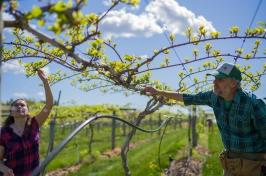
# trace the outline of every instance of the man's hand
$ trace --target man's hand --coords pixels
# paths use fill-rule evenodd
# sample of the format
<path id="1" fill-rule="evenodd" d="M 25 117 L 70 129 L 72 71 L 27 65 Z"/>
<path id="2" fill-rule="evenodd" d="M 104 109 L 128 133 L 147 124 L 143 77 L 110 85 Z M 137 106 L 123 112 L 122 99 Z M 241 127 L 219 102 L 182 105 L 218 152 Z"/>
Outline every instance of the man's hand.
<path id="1" fill-rule="evenodd" d="M 154 95 L 158 94 L 158 90 L 152 87 L 145 87 L 144 90 L 144 92 L 149 93 L 153 95 Z"/>
<path id="2" fill-rule="evenodd" d="M 179 94 L 178 92 L 171 91 L 167 91 L 159 90 L 155 88 L 148 86 L 149 87 L 144 87 L 143 91 L 146 93 L 148 93 L 152 95 L 155 95 L 163 97 L 164 98 L 160 98 L 159 97 L 160 101 L 165 101 L 167 99 L 172 99 L 178 101 L 182 101 L 183 103 L 183 94 Z"/>

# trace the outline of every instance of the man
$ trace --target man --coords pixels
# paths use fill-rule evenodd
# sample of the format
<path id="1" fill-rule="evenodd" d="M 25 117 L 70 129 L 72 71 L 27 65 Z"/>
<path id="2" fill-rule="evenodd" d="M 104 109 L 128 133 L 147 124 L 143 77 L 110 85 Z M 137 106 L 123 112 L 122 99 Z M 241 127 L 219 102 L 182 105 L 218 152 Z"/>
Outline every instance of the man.
<path id="1" fill-rule="evenodd" d="M 240 70 L 235 65 L 227 63 L 223 63 L 214 73 L 208 74 L 215 77 L 213 91 L 201 92 L 195 95 L 185 94 L 181 94 L 177 92 L 163 91 L 150 87 L 145 87 L 144 91 L 153 95 L 157 95 L 172 99 L 179 101 L 183 101 L 185 105 L 207 105 L 213 108 L 217 123 L 225 149 L 225 151 L 220 154 L 220 158 L 224 173 L 225 176 L 257 176 L 266 175 L 266 106 L 261 99 L 257 99 L 255 95 L 244 92 L 240 87 L 240 83 L 242 79 Z"/>

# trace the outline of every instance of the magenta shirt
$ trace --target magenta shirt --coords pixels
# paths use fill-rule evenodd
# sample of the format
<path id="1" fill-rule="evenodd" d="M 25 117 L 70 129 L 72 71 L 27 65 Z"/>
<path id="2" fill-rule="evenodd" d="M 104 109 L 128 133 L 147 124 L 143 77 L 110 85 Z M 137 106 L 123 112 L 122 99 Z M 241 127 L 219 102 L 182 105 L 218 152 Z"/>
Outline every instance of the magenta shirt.
<path id="1" fill-rule="evenodd" d="M 15 133 L 14 133 L 12 128 L 8 126 L 6 127 L 1 127 L 0 144 L 5 148 L 4 155 L 4 162 L 6 166 L 13 170 L 14 174 L 17 176 L 30 176 L 32 171 L 37 167 L 39 166 L 39 126 L 35 118 L 28 118 L 25 127 L 24 131 L 22 136 L 19 136 Z"/>

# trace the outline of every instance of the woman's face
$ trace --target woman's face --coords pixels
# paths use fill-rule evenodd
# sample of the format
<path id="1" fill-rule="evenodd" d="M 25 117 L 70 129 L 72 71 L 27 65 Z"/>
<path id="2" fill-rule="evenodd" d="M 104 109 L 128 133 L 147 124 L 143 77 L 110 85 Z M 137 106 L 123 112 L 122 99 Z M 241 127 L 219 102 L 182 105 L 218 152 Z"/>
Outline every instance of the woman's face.
<path id="1" fill-rule="evenodd" d="M 18 100 L 16 101 L 15 101 L 11 107 L 11 115 L 14 117 L 26 117 L 24 116 L 28 115 L 28 110 L 27 103 L 23 100 Z"/>

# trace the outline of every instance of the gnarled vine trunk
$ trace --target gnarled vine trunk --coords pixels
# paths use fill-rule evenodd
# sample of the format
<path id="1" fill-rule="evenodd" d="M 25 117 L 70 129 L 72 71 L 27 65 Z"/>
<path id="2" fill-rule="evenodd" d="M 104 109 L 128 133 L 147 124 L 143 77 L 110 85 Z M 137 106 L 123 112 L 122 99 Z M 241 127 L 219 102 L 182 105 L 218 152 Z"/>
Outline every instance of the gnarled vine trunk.
<path id="1" fill-rule="evenodd" d="M 125 174 L 125 176 L 131 176 L 130 170 L 128 166 L 128 160 L 127 156 L 129 149 L 129 145 L 132 138 L 135 134 L 136 132 L 136 128 L 133 128 L 128 134 L 126 138 L 124 143 L 121 148 L 121 155 L 122 163 Z M 135 119 L 134 124 L 134 125 L 139 126 L 141 122 L 146 116 L 147 115 L 152 113 L 159 109 L 163 104 L 154 99 L 151 99 L 147 104 L 145 110 L 140 113 L 139 114 L 137 118 Z"/>

